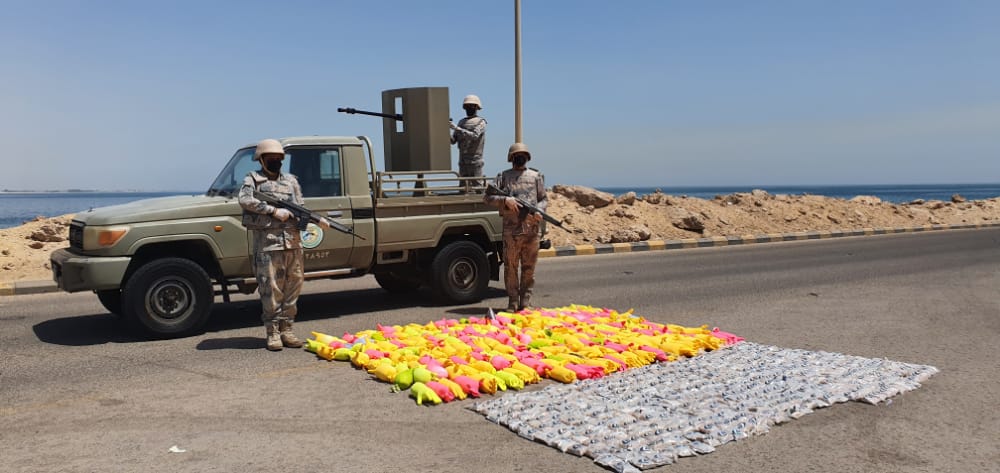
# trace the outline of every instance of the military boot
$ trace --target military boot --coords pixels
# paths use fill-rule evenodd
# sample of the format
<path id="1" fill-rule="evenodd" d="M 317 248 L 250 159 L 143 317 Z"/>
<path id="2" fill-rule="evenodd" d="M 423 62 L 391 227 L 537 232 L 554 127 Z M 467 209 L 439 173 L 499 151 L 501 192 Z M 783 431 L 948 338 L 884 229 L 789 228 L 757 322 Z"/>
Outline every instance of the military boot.
<path id="1" fill-rule="evenodd" d="M 292 330 L 293 322 L 289 320 L 282 320 L 279 325 L 280 329 L 280 342 L 283 346 L 291 348 L 299 348 L 303 346 L 304 342 L 297 338 L 297 337 Z"/>
<path id="2" fill-rule="evenodd" d="M 274 321 L 265 324 L 267 335 L 267 341 L 266 348 L 271 351 L 281 351 L 283 346 L 280 335 L 280 331 L 278 327 L 278 323 Z"/>
<path id="3" fill-rule="evenodd" d="M 514 297 L 509 297 L 508 299 L 508 303 L 506 308 L 506 312 L 512 313 L 517 312 L 518 308 L 518 299 Z"/>

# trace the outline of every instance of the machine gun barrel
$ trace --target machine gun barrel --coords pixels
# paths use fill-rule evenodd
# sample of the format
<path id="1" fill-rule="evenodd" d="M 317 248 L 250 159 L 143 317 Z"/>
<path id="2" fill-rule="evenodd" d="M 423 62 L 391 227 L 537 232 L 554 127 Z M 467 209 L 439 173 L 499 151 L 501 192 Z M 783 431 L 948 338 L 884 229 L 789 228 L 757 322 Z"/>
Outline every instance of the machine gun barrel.
<path id="1" fill-rule="evenodd" d="M 504 191 L 500 189 L 493 184 L 487 184 L 486 195 L 496 195 L 515 198 L 520 207 L 529 213 L 536 213 L 542 216 L 545 221 L 554 225 L 570 233 L 574 233 L 574 230 L 566 227 L 562 221 L 546 213 L 537 207 L 520 198 L 514 196 L 509 192 Z"/>
<path id="2" fill-rule="evenodd" d="M 331 228 L 346 234 L 365 240 L 365 238 L 355 233 L 351 228 L 327 218 L 304 207 L 294 203 L 278 199 L 272 195 L 258 191 L 254 191 L 253 196 L 257 199 L 270 204 L 276 207 L 283 208 L 290 211 L 297 220 L 297 228 L 301 231 L 306 230 L 309 222 L 319 223 L 324 222 L 328 223 Z"/>
<path id="3" fill-rule="evenodd" d="M 338 108 L 336 111 L 349 114 L 360 114 L 392 119 L 399 121 L 403 120 L 403 114 L 388 114 L 384 113 L 361 110 L 356 109 L 347 107 L 349 108 Z"/>

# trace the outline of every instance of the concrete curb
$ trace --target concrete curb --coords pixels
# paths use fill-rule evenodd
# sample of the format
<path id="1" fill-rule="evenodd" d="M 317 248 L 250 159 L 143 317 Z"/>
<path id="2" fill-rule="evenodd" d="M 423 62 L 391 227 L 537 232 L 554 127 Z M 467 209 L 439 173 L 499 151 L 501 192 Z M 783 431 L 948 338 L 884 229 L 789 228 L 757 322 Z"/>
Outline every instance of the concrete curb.
<path id="1" fill-rule="evenodd" d="M 8 296 L 19 295 L 36 294 L 58 292 L 59 290 L 54 281 L 43 281 L 22 281 L 0 282 L 0 296 Z"/>
<path id="2" fill-rule="evenodd" d="M 706 238 L 670 240 L 652 240 L 640 242 L 566 246 L 561 246 L 539 251 L 539 258 L 550 257 L 575 256 L 652 251 L 754 244 L 775 242 L 889 234 L 961 229 L 972 229 L 994 227 L 1000 227 L 1000 221 L 993 221 L 980 224 L 953 224 L 925 225 L 916 227 L 870 228 L 849 230 L 815 231 L 734 236 L 721 236 Z M 54 281 L 22 281 L 0 282 L 0 296 L 8 296 L 59 292 L 58 288 Z"/>

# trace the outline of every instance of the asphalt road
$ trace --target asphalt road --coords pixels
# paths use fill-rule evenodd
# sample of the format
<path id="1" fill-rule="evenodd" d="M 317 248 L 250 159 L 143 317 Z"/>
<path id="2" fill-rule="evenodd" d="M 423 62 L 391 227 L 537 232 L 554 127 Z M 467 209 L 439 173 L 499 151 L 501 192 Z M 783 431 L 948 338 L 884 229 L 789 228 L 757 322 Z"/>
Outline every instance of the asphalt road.
<path id="1" fill-rule="evenodd" d="M 133 337 L 87 293 L 0 297 L 0 471 L 338 471 L 537 472 L 603 471 L 597 464 L 524 439 L 464 408 L 469 401 L 424 408 L 344 363 L 322 361 L 302 350 L 265 351 L 257 301 L 249 297 L 217 307 L 205 334 L 177 340 L 145 341 Z M 724 445 L 710 455 L 685 459 L 654 471 L 686 472 L 751 471 L 999 471 L 1000 369 L 996 358 L 1000 333 L 1000 229 L 979 229 L 627 254 L 546 259 L 540 260 L 535 304 L 548 307 L 577 303 L 635 311 L 657 322 L 717 326 L 755 342 L 933 365 L 942 370 L 918 390 L 898 396 L 889 405 L 839 404 L 771 429 L 768 434 Z M 315 330 L 339 335 L 385 324 L 402 324 L 484 313 L 488 305 L 499 308 L 506 302 L 500 284 L 492 283 L 491 299 L 481 304 L 461 307 L 432 305 L 425 293 L 404 298 L 386 294 L 369 278 L 309 283 L 300 304 L 299 335 Z M 168 453 L 175 444 L 185 453 Z"/>

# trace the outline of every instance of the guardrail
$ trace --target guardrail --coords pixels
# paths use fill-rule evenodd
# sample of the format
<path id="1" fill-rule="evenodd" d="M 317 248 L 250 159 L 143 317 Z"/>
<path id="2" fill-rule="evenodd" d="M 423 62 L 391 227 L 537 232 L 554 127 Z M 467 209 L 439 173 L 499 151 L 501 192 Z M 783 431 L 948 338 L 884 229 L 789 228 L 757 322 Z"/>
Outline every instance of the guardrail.
<path id="1" fill-rule="evenodd" d="M 375 184 L 376 198 L 397 197 L 414 197 L 446 195 L 483 194 L 486 188 L 486 176 L 472 177 L 460 177 L 456 171 L 446 170 L 430 170 L 428 171 L 384 171 L 376 173 Z"/>

